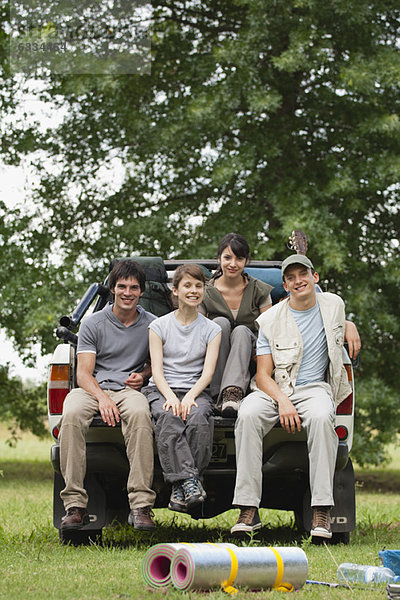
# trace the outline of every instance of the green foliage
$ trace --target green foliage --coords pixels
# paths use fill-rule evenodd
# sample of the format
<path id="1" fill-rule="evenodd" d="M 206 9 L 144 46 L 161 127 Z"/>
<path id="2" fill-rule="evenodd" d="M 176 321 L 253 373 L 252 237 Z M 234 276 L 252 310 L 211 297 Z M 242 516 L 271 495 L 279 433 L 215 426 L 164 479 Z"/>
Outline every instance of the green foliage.
<path id="1" fill-rule="evenodd" d="M 17 163 L 26 156 L 40 181 L 30 192 L 34 205 L 10 211 L 0 206 L 0 280 L 1 288 L 0 323 L 29 356 L 29 347 L 38 340 L 46 352 L 54 346 L 53 332 L 62 313 L 69 312 L 89 282 L 103 279 L 108 260 L 117 255 L 159 254 L 165 257 L 214 256 L 218 240 L 225 232 L 237 230 L 248 238 L 255 258 L 281 259 L 286 255 L 285 242 L 293 228 L 305 229 L 309 237 L 309 251 L 327 288 L 341 294 L 363 337 L 363 357 L 356 383 L 363 382 L 356 402 L 365 403 L 364 389 L 381 389 L 380 398 L 399 400 L 395 357 L 399 352 L 399 321 L 397 305 L 399 276 L 399 189 L 400 169 L 399 102 L 400 62 L 398 48 L 400 13 L 396 0 L 328 0 L 254 0 L 154 1 L 151 29 L 152 53 L 151 75 L 137 76 L 46 76 L 39 94 L 46 106 L 62 108 L 62 123 L 45 131 L 15 111 L 24 80 L 11 76 L 6 59 L 2 70 L 2 159 Z M 367 436 L 355 439 L 365 456 L 371 456 Z M 15 114 L 13 128 L 6 127 L 10 114 Z M 5 57 L 5 34 L 0 39 Z M 392 424 L 381 420 L 382 429 Z M 373 441 L 378 448 L 382 435 Z M 7 11 L 0 14 L 5 25 Z M 369 413 L 370 402 L 362 409 Z"/>
<path id="2" fill-rule="evenodd" d="M 387 460 L 387 447 L 397 439 L 398 426 L 397 422 L 398 416 L 398 400 L 391 387 L 385 386 L 381 379 L 370 377 L 357 381 L 356 392 L 356 411 L 355 418 L 354 449 L 353 456 L 359 465 L 377 465 Z"/>
<path id="3" fill-rule="evenodd" d="M 0 365 L 0 420 L 10 424 L 8 428 L 10 436 L 7 442 L 10 445 L 15 445 L 20 437 L 19 430 L 24 431 L 31 431 L 39 437 L 43 437 L 48 434 L 48 430 L 44 427 L 46 412 L 46 389 L 45 384 L 37 385 L 28 382 L 24 384 L 19 378 L 10 376 L 8 366 Z"/>

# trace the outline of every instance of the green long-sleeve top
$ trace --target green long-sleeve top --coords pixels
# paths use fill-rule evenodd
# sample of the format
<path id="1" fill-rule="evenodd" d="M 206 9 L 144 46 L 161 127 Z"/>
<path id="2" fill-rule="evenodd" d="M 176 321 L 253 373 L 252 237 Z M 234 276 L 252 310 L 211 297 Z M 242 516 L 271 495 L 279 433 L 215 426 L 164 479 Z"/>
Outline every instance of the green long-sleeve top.
<path id="1" fill-rule="evenodd" d="M 201 310 L 208 318 L 213 319 L 218 316 L 222 316 L 228 318 L 231 323 L 232 329 L 238 325 L 246 325 L 253 333 L 257 333 L 257 326 L 255 320 L 260 314 L 260 309 L 271 303 L 270 293 L 273 287 L 249 275 L 245 275 L 248 279 L 248 283 L 244 291 L 236 320 L 219 290 L 214 285 L 214 279 L 211 279 L 206 285 Z"/>

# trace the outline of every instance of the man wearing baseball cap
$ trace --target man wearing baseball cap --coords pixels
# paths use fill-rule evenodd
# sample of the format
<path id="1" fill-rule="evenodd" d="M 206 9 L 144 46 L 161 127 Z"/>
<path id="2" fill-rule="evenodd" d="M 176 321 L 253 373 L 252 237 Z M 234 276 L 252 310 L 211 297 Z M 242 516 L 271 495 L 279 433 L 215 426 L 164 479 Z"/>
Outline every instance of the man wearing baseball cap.
<path id="1" fill-rule="evenodd" d="M 312 537 L 331 538 L 330 509 L 334 505 L 333 492 L 333 483 L 338 443 L 338 438 L 334 429 L 335 406 L 347 397 L 351 392 L 342 360 L 342 348 L 345 331 L 345 313 L 344 304 L 340 297 L 331 293 L 315 293 L 319 277 L 310 259 L 303 255 L 295 254 L 286 258 L 282 264 L 283 285 L 289 296 L 258 317 L 259 331 L 257 346 L 257 371 L 254 391 L 244 398 L 239 409 L 235 430 L 237 474 L 233 505 L 241 509 L 238 521 L 230 531 L 234 535 L 255 531 L 262 527 L 258 511 L 262 492 L 262 454 L 263 439 L 278 421 L 287 432 L 294 433 L 304 428 L 306 432 L 309 457 L 309 472 L 313 518 L 311 533 Z"/>

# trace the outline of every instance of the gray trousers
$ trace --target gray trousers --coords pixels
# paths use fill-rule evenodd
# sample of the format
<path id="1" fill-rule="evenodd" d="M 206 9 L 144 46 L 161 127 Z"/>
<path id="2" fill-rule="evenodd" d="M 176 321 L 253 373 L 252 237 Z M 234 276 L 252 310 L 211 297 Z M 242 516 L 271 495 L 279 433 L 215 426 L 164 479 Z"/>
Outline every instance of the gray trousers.
<path id="1" fill-rule="evenodd" d="M 218 397 L 226 387 L 233 386 L 239 387 L 245 395 L 249 384 L 250 378 L 249 366 L 256 342 L 256 337 L 248 327 L 241 325 L 237 325 L 232 331 L 230 321 L 225 317 L 215 317 L 214 322 L 220 325 L 222 330 L 222 334 L 221 341 L 217 363 L 211 383 L 210 388 L 212 398 Z"/>
<path id="2" fill-rule="evenodd" d="M 147 400 L 142 393 L 127 387 L 120 391 L 107 390 L 107 394 L 115 401 L 120 412 L 121 428 L 125 442 L 130 468 L 127 484 L 128 499 L 131 509 L 147 506 L 153 506 L 155 499 L 155 493 L 151 488 L 153 477 L 154 456 L 152 423 Z M 98 410 L 98 402 L 92 395 L 80 388 L 75 388 L 67 396 L 64 403 L 59 440 L 60 444 L 60 467 L 66 486 L 60 494 L 66 510 L 71 507 L 86 507 L 88 502 L 88 495 L 83 486 L 86 469 L 86 433 L 94 416 Z"/>
<path id="3" fill-rule="evenodd" d="M 296 387 L 290 399 L 296 408 L 301 420 L 302 426 L 306 431 L 309 457 L 309 471 L 312 506 L 333 506 L 333 482 L 338 444 L 338 438 L 334 428 L 335 409 L 330 386 L 325 382 Z M 243 399 L 239 409 L 235 429 L 237 473 L 233 504 L 237 506 L 252 506 L 259 507 L 262 494 L 262 477 L 263 439 L 279 420 L 278 408 L 272 399 L 261 391 L 255 391 Z"/>
<path id="4" fill-rule="evenodd" d="M 185 422 L 180 416 L 174 416 L 171 409 L 165 411 L 162 407 L 165 402 L 164 398 L 155 386 L 149 386 L 143 389 L 143 393 L 147 396 L 154 422 L 154 429 L 158 450 L 158 454 L 165 481 L 169 483 L 174 483 L 190 477 L 201 478 L 210 460 L 212 452 L 214 425 L 212 400 L 208 393 L 203 391 L 195 400 L 199 407 L 193 406 Z M 181 401 L 188 390 L 172 389 Z"/>

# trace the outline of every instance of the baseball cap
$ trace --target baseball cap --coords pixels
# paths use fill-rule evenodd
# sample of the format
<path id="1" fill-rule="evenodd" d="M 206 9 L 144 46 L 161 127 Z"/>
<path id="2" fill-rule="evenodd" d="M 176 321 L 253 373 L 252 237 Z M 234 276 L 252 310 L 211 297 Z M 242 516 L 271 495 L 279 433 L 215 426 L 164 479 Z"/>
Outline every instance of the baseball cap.
<path id="1" fill-rule="evenodd" d="M 304 255 L 298 254 L 293 254 L 282 261 L 281 268 L 282 273 L 283 275 L 288 266 L 292 265 L 293 264 L 300 264 L 305 266 L 308 268 L 314 269 L 313 265 L 310 259 Z"/>

